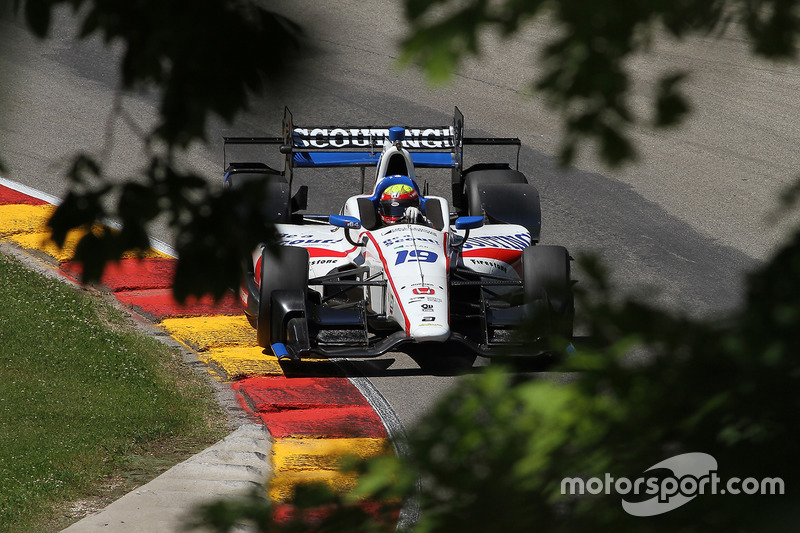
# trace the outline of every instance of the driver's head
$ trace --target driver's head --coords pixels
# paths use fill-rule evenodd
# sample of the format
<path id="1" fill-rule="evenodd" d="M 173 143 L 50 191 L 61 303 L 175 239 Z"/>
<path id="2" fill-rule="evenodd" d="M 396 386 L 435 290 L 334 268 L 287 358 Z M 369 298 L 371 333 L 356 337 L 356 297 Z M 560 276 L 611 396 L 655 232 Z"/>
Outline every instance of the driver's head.
<path id="1" fill-rule="evenodd" d="M 415 189 L 411 186 L 403 184 L 396 184 L 390 186 L 385 189 L 380 198 L 380 202 L 379 213 L 384 224 L 389 225 L 396 224 L 403 216 L 407 208 L 412 206 L 419 208 L 420 204 L 419 196 Z"/>

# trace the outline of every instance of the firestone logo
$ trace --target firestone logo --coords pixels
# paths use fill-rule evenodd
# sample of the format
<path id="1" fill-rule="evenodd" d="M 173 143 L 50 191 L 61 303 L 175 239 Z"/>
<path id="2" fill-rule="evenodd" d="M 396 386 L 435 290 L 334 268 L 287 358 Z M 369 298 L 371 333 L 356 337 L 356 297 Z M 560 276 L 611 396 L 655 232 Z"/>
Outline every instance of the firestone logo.
<path id="1" fill-rule="evenodd" d="M 644 517 L 663 514 L 684 505 L 700 495 L 709 494 L 752 495 L 756 494 L 783 495 L 785 490 L 784 481 L 780 478 L 765 478 L 761 479 L 733 477 L 724 482 L 717 474 L 717 461 L 713 456 L 703 453 L 695 452 L 675 456 L 655 464 L 645 471 L 668 470 L 673 474 L 665 477 L 658 476 L 640 477 L 633 480 L 624 477 L 616 479 L 606 472 L 603 479 L 595 477 L 585 480 L 581 478 L 563 478 L 561 484 L 561 495 L 609 494 L 613 491 L 621 495 L 649 495 L 653 497 L 644 501 L 629 501 L 623 497 L 622 506 L 625 511 L 633 516 Z"/>

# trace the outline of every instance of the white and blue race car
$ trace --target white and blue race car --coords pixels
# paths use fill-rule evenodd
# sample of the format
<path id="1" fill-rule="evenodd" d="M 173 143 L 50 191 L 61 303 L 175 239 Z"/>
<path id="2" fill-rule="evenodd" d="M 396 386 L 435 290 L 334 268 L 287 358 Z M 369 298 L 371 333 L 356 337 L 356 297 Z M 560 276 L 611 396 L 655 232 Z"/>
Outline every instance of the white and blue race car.
<path id="1" fill-rule="evenodd" d="M 282 138 L 225 138 L 225 144 L 278 144 L 284 157 L 284 170 L 278 171 L 263 163 L 232 163 L 226 168 L 225 186 L 236 187 L 255 180 L 266 184 L 269 195 L 269 213 L 276 226 L 280 254 L 266 242 L 244 261 L 244 273 L 239 293 L 245 314 L 257 330 L 258 343 L 281 358 L 326 357 L 376 357 L 407 343 L 457 343 L 482 356 L 507 354 L 502 348 L 517 343 L 513 331 L 524 324 L 538 341 L 531 356 L 547 350 L 551 338 L 569 339 L 572 335 L 574 312 L 569 254 L 564 247 L 538 245 L 541 223 L 539 194 L 522 173 L 506 164 L 478 164 L 462 170 L 464 145 L 512 145 L 519 151 L 519 139 L 463 137 L 463 116 L 456 107 L 453 126 L 422 128 L 378 127 L 297 127 L 286 109 Z M 293 171 L 298 168 L 356 167 L 362 170 L 362 193 L 348 198 L 337 215 L 305 215 L 307 187 L 292 191 Z M 383 193 L 399 185 L 420 199 L 416 220 L 402 220 L 383 226 L 380 212 Z M 420 187 L 416 173 L 417 168 L 439 168 L 451 171 L 452 200 L 427 194 L 427 186 Z M 372 174 L 370 188 L 364 187 L 366 171 Z"/>

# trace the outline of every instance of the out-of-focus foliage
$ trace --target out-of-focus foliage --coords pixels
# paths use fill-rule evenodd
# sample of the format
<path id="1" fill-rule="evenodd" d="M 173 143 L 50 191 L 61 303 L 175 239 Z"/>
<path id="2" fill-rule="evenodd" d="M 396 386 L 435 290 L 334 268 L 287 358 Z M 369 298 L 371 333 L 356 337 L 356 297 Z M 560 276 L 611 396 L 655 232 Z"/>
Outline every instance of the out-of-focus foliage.
<path id="1" fill-rule="evenodd" d="M 82 263 L 84 280 L 99 280 L 106 262 L 120 257 L 129 250 L 146 251 L 151 244 L 145 228 L 158 217 L 166 214 L 170 225 L 178 230 L 175 247 L 179 257 L 173 291 L 180 301 L 190 294 L 210 294 L 220 298 L 229 288 L 238 286 L 241 270 L 240 260 L 269 234 L 271 226 L 264 225 L 269 215 L 264 212 L 265 191 L 262 183 L 252 182 L 240 188 L 217 191 L 211 188 L 202 177 L 182 172 L 161 156 L 154 155 L 150 165 L 142 171 L 142 179 L 111 185 L 102 179 L 100 165 L 88 155 L 78 155 L 68 173 L 72 185 L 71 190 L 48 222 L 54 242 L 60 246 L 64 243 L 70 230 L 76 228 L 87 230 L 75 249 L 75 260 Z M 103 197 L 113 192 L 118 192 L 115 209 L 107 210 L 104 206 Z M 96 223 L 114 218 L 120 223 L 120 230 Z M 245 231 L 245 228 L 264 228 L 260 231 Z"/>
<path id="2" fill-rule="evenodd" d="M 800 518 L 800 468 L 793 459 L 800 437 L 797 421 L 800 406 L 800 278 L 800 233 L 770 263 L 750 277 L 744 306 L 724 320 L 700 320 L 660 310 L 635 300 L 615 298 L 601 266 L 589 257 L 581 259 L 587 282 L 579 292 L 579 306 L 588 322 L 590 341 L 553 373 L 536 375 L 512 373 L 500 367 L 463 379 L 410 431 L 408 457 L 385 456 L 362 464 L 359 485 L 352 494 L 313 501 L 329 513 L 314 523 L 317 531 L 333 531 L 364 502 L 416 500 L 421 517 L 410 529 L 416 532 L 508 531 L 628 531 L 635 532 L 788 531 Z M 785 495 L 709 494 L 711 488 L 679 508 L 653 517 L 633 517 L 622 508 L 622 500 L 642 501 L 655 497 L 643 488 L 638 496 L 617 494 L 614 487 L 598 495 L 561 493 L 564 478 L 628 480 L 661 476 L 671 472 L 646 472 L 651 466 L 676 455 L 697 451 L 716 458 L 721 489 L 730 478 L 783 479 Z M 380 526 L 370 520 L 350 521 L 348 531 L 373 531 Z M 221 504 L 215 510 L 235 525 L 235 504 Z M 279 519 L 264 531 L 286 531 Z M 266 503 L 259 512 L 272 517 L 273 509 Z"/>
<path id="3" fill-rule="evenodd" d="M 301 491 L 297 500 L 307 507 L 322 506 L 328 513 L 314 522 L 317 531 L 331 531 L 364 502 L 415 500 L 421 516 L 411 529 L 422 532 L 477 531 L 786 531 L 798 523 L 800 467 L 792 460 L 800 438 L 797 422 L 800 400 L 800 240 L 798 233 L 764 266 L 748 279 L 745 302 L 727 317 L 701 320 L 617 296 L 602 265 L 590 258 L 582 258 L 583 283 L 577 298 L 590 340 L 556 372 L 532 376 L 496 368 L 460 381 L 410 432 L 408 457 L 380 457 L 360 466 L 360 484 L 351 495 L 322 497 L 319 492 Z M 774 58 L 794 58 L 798 26 L 796 1 L 707 1 L 621 2 L 617 0 L 579 1 L 405 0 L 412 31 L 405 43 L 405 61 L 419 61 L 435 79 L 446 79 L 464 57 L 480 53 L 480 33 L 490 26 L 509 36 L 536 17 L 544 17 L 561 32 L 544 50 L 542 75 L 535 83 L 563 113 L 567 129 L 563 159 L 570 160 L 580 139 L 595 139 L 608 163 L 623 163 L 634 154 L 624 130 L 634 121 L 625 98 L 630 82 L 624 60 L 647 48 L 657 31 L 679 38 L 692 34 L 720 31 L 731 22 L 740 23 L 753 43 L 753 53 Z M 648 518 L 632 517 L 622 508 L 622 500 L 643 501 L 653 495 L 624 496 L 615 492 L 577 496 L 562 493 L 562 481 L 568 477 L 633 480 L 662 472 L 645 473 L 652 466 L 677 454 L 703 452 L 716 458 L 721 480 L 782 478 L 786 495 L 701 494 L 676 510 Z M 656 86 L 652 123 L 659 127 L 678 123 L 690 109 L 679 89 L 686 72 L 668 72 Z M 215 508 L 227 520 L 224 532 L 237 522 L 235 504 Z M 371 531 L 375 523 L 352 520 L 348 531 Z M 797 201 L 799 186 L 786 193 L 785 207 Z M 258 513 L 274 516 L 275 509 L 266 501 Z M 267 530 L 281 530 L 280 520 Z"/>
<path id="4" fill-rule="evenodd" d="M 159 89 L 160 107 L 160 122 L 151 134 L 152 140 L 161 140 L 172 146 L 184 146 L 203 137 L 207 120 L 212 113 L 229 121 L 247 106 L 248 92 L 259 91 L 286 67 L 298 42 L 299 28 L 295 23 L 251 0 L 234 1 L 204 0 L 193 1 L 190 7 L 180 2 L 92 0 L 24 0 L 22 7 L 27 25 L 35 35 L 45 39 L 50 29 L 53 11 L 60 6 L 70 6 L 80 20 L 79 39 L 99 35 L 108 43 L 120 43 L 123 47 L 120 68 L 122 89 L 135 89 L 154 85 Z"/>
<path id="5" fill-rule="evenodd" d="M 678 85 L 687 72 L 678 70 L 664 74 L 655 90 L 653 118 L 635 118 L 627 99 L 632 80 L 626 61 L 637 54 L 648 51 L 657 35 L 666 35 L 677 39 L 723 31 L 730 24 L 740 24 L 750 41 L 755 54 L 771 58 L 795 58 L 800 16 L 797 0 L 659 0 L 644 2 L 613 0 L 405 0 L 406 15 L 411 25 L 410 33 L 403 43 L 403 61 L 419 63 L 433 81 L 447 81 L 466 57 L 481 54 L 481 41 L 488 29 L 496 30 L 502 37 L 513 38 L 526 24 L 544 20 L 542 27 L 557 29 L 557 35 L 545 44 L 535 64 L 519 66 L 538 74 L 531 83 L 563 117 L 565 130 L 560 157 L 565 164 L 571 161 L 580 142 L 589 138 L 597 144 L 600 157 L 610 165 L 620 164 L 635 157 L 635 149 L 628 135 L 629 128 L 634 122 L 643 121 L 662 126 L 678 124 L 690 108 Z"/>
<path id="6" fill-rule="evenodd" d="M 770 263 L 749 279 L 747 299 L 740 311 L 723 321 L 704 321 L 665 312 L 633 300 L 611 303 L 612 295 L 594 262 L 583 261 L 588 283 L 580 293 L 581 306 L 588 321 L 591 344 L 567 361 L 570 383 L 552 382 L 561 374 L 530 380 L 495 371 L 463 382 L 436 406 L 411 434 L 412 457 L 405 462 L 422 473 L 421 520 L 415 531 L 499 530 L 520 531 L 785 531 L 797 520 L 800 470 L 790 459 L 800 439 L 795 417 L 800 407 L 800 332 L 800 293 L 796 281 L 800 275 L 800 238 L 796 237 Z M 682 507 L 656 517 L 639 518 L 628 515 L 621 506 L 622 496 L 615 493 L 575 497 L 560 493 L 563 477 L 646 478 L 645 470 L 665 459 L 687 452 L 705 452 L 717 459 L 720 478 L 783 478 L 786 495 L 701 495 Z M 393 480 L 376 472 L 362 483 L 374 486 L 376 477 L 385 481 L 384 487 L 395 487 Z M 650 497 L 624 496 L 628 501 L 642 501 Z"/>
<path id="7" fill-rule="evenodd" d="M 798 234 L 750 280 L 742 309 L 715 323 L 677 315 L 635 301 L 614 299 L 600 267 L 587 259 L 582 266 L 587 278 L 579 298 L 592 341 L 566 363 L 570 382 L 526 378 L 497 369 L 461 382 L 411 431 L 409 457 L 379 459 L 362 466 L 361 484 L 352 496 L 327 495 L 304 488 L 295 503 L 310 508 L 327 502 L 327 514 L 317 516 L 318 529 L 358 531 L 377 527 L 364 518 L 359 498 L 378 501 L 417 497 L 422 514 L 415 531 L 575 531 L 622 530 L 631 531 L 790 530 L 798 519 L 797 419 L 800 372 L 800 238 Z M 297 26 L 251 2 L 200 0 L 188 7 L 179 2 L 88 0 L 28 0 L 19 6 L 33 32 L 46 36 L 54 5 L 71 5 L 82 19 L 82 37 L 97 34 L 123 45 L 122 78 L 125 90 L 151 84 L 159 88 L 161 121 L 144 139 L 153 151 L 150 165 L 139 173 L 144 185 L 113 185 L 103 180 L 103 169 L 89 156 L 78 156 L 70 173 L 74 189 L 51 219 L 55 240 L 61 243 L 70 227 L 89 231 L 76 251 L 90 277 L 98 274 L 102 263 L 130 248 L 146 247 L 145 225 L 165 211 L 179 233 L 178 297 L 191 291 L 221 293 L 238 273 L 238 258 L 252 243 L 249 236 L 231 237 L 260 218 L 258 195 L 246 190 L 238 197 L 215 195 L 198 176 L 183 174 L 174 163 L 175 152 L 200 139 L 210 113 L 228 120 L 245 107 L 248 92 L 279 71 L 298 38 Z M 799 25 L 797 0 L 658 0 L 647 2 L 612 0 L 405 0 L 411 31 L 404 45 L 404 60 L 419 62 L 435 79 L 445 79 L 469 54 L 480 54 L 480 32 L 492 26 L 508 37 L 539 16 L 560 31 L 544 48 L 539 78 L 533 83 L 563 115 L 566 128 L 562 159 L 569 162 L 580 140 L 595 140 L 605 161 L 618 165 L 635 154 L 625 130 L 636 121 L 625 98 L 631 84 L 625 61 L 648 47 L 658 31 L 677 38 L 720 31 L 733 21 L 743 26 L 756 54 L 773 58 L 794 58 Z M 686 452 L 705 452 L 717 458 L 720 477 L 783 478 L 786 496 L 702 495 L 676 510 L 654 518 L 633 518 L 622 511 L 619 494 L 564 497 L 559 486 L 565 476 L 636 478 L 658 461 Z M 270 503 L 254 497 L 252 502 L 215 504 L 203 518 L 220 531 L 227 531 L 242 518 L 257 522 L 263 531 L 273 527 Z M 679 70 L 665 74 L 656 87 L 653 125 L 675 125 L 690 109 L 679 88 L 686 74 Z M 98 230 L 93 223 L 107 216 L 121 219 L 121 231 Z M 106 212 L 103 199 L 114 191 L 121 195 L 116 209 Z M 290 530 L 309 526 L 290 519 Z M 796 201 L 798 187 L 786 197 Z M 423 480 L 418 495 L 417 471 Z"/>
<path id="8" fill-rule="evenodd" d="M 752 43 L 753 53 L 772 58 L 794 58 L 799 18 L 796 0 L 695 0 L 643 2 L 555 0 L 405 0 L 404 5 L 410 31 L 402 46 L 402 61 L 419 63 L 433 80 L 447 80 L 467 56 L 480 54 L 483 31 L 493 29 L 510 38 L 526 25 L 541 20 L 558 31 L 529 69 L 539 74 L 531 83 L 562 114 L 565 128 L 560 157 L 565 164 L 572 160 L 581 141 L 590 140 L 597 146 L 602 159 L 615 166 L 636 157 L 628 132 L 632 124 L 644 121 L 657 127 L 678 124 L 691 109 L 680 88 L 686 74 L 678 65 L 655 85 L 651 118 L 634 117 L 627 100 L 631 80 L 625 61 L 650 47 L 656 35 L 665 34 L 675 38 L 723 31 L 731 22 L 740 25 Z M 302 36 L 298 25 L 253 0 L 198 0 L 189 8 L 178 2 L 88 0 L 15 0 L 16 11 L 36 35 L 46 38 L 54 19 L 54 9 L 69 6 L 80 21 L 78 39 L 99 35 L 107 42 L 121 45 L 120 77 L 122 90 L 157 89 L 160 119 L 152 131 L 144 132 L 142 141 L 152 152 L 150 168 L 131 173 L 149 178 L 153 168 L 167 169 L 166 177 L 173 191 L 194 199 L 181 216 L 174 216 L 176 233 L 187 243 L 192 239 L 190 224 L 197 230 L 201 208 L 208 222 L 221 221 L 228 213 L 208 211 L 206 206 L 219 204 L 216 194 L 180 170 L 174 162 L 176 152 L 203 138 L 207 120 L 213 115 L 229 121 L 246 107 L 248 95 L 281 79 L 285 67 L 295 59 Z M 72 194 L 82 205 L 80 213 L 67 213 L 76 203 L 65 203 L 51 223 L 57 235 L 78 226 L 64 225 L 75 219 L 99 221 L 102 214 L 120 218 L 120 211 L 89 211 L 126 185 L 105 183 L 103 169 L 95 170 L 100 183 Z M 106 261 L 117 259 L 124 247 L 141 242 L 147 227 L 133 225 L 153 218 L 128 216 L 126 238 L 111 234 L 99 236 L 89 232 L 81 249 L 82 258 L 88 260 L 87 252 L 104 254 L 87 267 L 85 278 L 93 279 Z M 220 295 L 230 278 L 205 276 L 215 282 L 210 286 L 195 287 L 191 282 L 204 276 L 195 272 L 190 279 L 179 275 L 176 286 L 178 295 L 208 291 Z M 175 204 L 164 200 L 150 192 L 139 197 L 147 214 Z M 233 271 L 237 258 L 210 259 L 203 264 L 218 273 Z M 231 248 L 208 233 L 205 248 Z M 181 274 L 202 268 L 181 257 Z M 77 165 L 88 157 L 79 156 Z"/>
<path id="9" fill-rule="evenodd" d="M 253 235 L 241 228 L 264 227 L 258 205 L 264 205 L 262 191 L 253 190 L 223 193 L 209 186 L 203 178 L 184 171 L 176 162 L 176 154 L 203 139 L 209 118 L 215 116 L 228 121 L 247 108 L 249 96 L 280 80 L 285 68 L 298 54 L 302 35 L 298 25 L 254 1 L 197 0 L 190 4 L 147 0 L 26 0 L 15 3 L 16 11 L 35 35 L 46 39 L 53 23 L 55 10 L 68 5 L 79 22 L 78 40 L 98 35 L 108 43 L 121 45 L 120 73 L 121 91 L 155 90 L 159 100 L 159 120 L 152 130 L 140 133 L 150 161 L 146 168 L 130 170 L 131 178 L 122 183 L 109 181 L 97 160 L 88 154 L 77 154 L 68 175 L 72 183 L 69 194 L 49 221 L 55 243 L 62 245 L 69 230 L 78 229 L 86 232 L 76 249 L 76 259 L 84 264 L 84 281 L 97 281 L 105 265 L 130 250 L 148 249 L 147 225 L 164 213 L 177 234 L 178 263 L 175 293 L 180 300 L 189 294 L 210 293 L 220 297 L 229 287 L 238 286 L 240 260 L 264 235 Z M 122 225 L 120 232 L 102 229 L 97 223 L 116 218 Z M 109 199 L 114 197 L 115 207 L 108 209 Z"/>

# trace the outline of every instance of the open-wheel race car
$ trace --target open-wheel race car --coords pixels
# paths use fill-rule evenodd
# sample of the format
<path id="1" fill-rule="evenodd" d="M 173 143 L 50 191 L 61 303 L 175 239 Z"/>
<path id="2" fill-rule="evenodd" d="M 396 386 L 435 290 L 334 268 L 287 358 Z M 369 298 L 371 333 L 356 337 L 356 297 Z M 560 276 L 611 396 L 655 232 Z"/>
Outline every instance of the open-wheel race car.
<path id="1" fill-rule="evenodd" d="M 286 109 L 281 138 L 225 138 L 225 144 L 277 144 L 284 159 L 284 170 L 276 170 L 264 163 L 230 163 L 225 170 L 225 187 L 235 187 L 257 180 L 267 187 L 269 214 L 276 225 L 280 254 L 265 243 L 244 261 L 240 299 L 247 317 L 257 330 L 258 343 L 281 358 L 324 357 L 376 357 L 406 343 L 458 343 L 483 357 L 508 353 L 500 348 L 517 343 L 513 331 L 525 323 L 541 343 L 527 349 L 531 356 L 546 350 L 550 337 L 571 338 L 574 314 L 569 252 L 563 247 L 538 245 L 541 223 L 539 193 L 523 174 L 506 163 L 482 163 L 462 169 L 464 145 L 515 145 L 519 159 L 520 140 L 509 138 L 464 138 L 462 113 L 456 107 L 453 125 L 442 127 L 297 127 Z M 307 186 L 292 190 L 293 171 L 298 168 L 327 169 L 334 167 L 360 167 L 362 192 L 347 199 L 338 214 L 306 215 Z M 453 200 L 428 194 L 427 184 L 418 185 L 417 168 L 450 170 Z"/>

